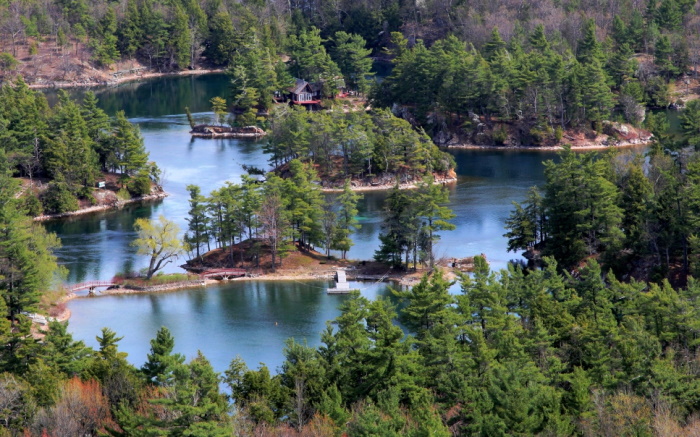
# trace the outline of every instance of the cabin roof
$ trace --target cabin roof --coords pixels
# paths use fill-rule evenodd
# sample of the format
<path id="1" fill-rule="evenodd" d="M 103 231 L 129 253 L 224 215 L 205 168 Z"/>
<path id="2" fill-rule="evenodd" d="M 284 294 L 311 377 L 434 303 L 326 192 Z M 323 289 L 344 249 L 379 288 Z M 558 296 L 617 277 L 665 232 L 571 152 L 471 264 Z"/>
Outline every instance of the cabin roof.
<path id="1" fill-rule="evenodd" d="M 312 90 L 310 84 L 306 81 L 302 79 L 297 78 L 294 86 L 288 89 L 291 93 L 295 94 L 299 94 L 303 92 L 308 86 L 310 91 Z"/>

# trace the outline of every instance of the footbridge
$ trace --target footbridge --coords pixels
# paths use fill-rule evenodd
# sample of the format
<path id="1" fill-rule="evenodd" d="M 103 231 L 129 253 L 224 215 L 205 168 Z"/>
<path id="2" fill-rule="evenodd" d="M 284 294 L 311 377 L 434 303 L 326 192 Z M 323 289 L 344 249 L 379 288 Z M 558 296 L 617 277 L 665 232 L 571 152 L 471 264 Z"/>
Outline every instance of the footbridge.
<path id="1" fill-rule="evenodd" d="M 213 278 L 220 278 L 226 280 L 233 278 L 246 276 L 247 272 L 245 269 L 235 268 L 224 268 L 220 269 L 210 269 L 205 271 L 200 274 L 200 278 L 204 279 Z"/>
<path id="2" fill-rule="evenodd" d="M 108 281 L 90 281 L 84 282 L 77 284 L 71 285 L 67 288 L 71 293 L 79 291 L 87 290 L 90 294 L 94 294 L 96 288 L 101 288 L 105 287 L 107 288 L 115 286 L 121 285 L 121 283 L 113 279 Z"/>

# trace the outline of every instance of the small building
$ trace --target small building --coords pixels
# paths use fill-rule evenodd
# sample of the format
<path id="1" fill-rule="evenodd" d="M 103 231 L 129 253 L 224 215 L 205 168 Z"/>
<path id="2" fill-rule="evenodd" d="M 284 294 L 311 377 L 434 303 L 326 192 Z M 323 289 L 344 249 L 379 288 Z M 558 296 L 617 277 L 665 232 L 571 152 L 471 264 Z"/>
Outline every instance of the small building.
<path id="1" fill-rule="evenodd" d="M 289 100 L 292 104 L 309 105 L 319 104 L 321 101 L 322 87 L 320 83 L 316 83 L 312 84 L 302 79 L 296 79 L 295 85 L 289 88 Z"/>
<path id="2" fill-rule="evenodd" d="M 274 97 L 275 101 L 299 105 L 302 105 L 308 108 L 313 108 L 317 105 L 319 105 L 324 97 L 323 90 L 324 82 L 308 82 L 302 79 L 296 78 L 294 86 L 287 88 L 286 92 L 282 91 L 275 92 Z M 344 80 L 340 77 L 334 79 L 335 81 L 335 86 L 339 91 L 338 97 L 343 97 L 347 96 Z"/>

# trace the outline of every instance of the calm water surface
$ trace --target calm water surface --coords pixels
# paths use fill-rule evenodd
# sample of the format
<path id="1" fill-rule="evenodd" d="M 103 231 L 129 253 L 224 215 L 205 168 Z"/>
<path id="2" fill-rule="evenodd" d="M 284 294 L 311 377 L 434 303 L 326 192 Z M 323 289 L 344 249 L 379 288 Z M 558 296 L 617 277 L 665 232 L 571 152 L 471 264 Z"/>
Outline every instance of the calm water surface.
<path id="1" fill-rule="evenodd" d="M 135 237 L 133 225 L 136 218 L 156 218 L 160 213 L 185 227 L 188 208 L 186 184 L 198 184 L 205 195 L 227 181 L 239 182 L 243 164 L 267 168 L 267 158 L 261 151 L 262 143 L 253 141 L 190 139 L 184 107 L 188 105 L 198 121 L 212 120 L 208 102 L 211 97 L 227 94 L 227 81 L 224 75 L 164 78 L 97 91 L 102 106 L 110 115 L 123 108 L 131 121 L 139 125 L 151 157 L 165 172 L 165 190 L 172 195 L 160 203 L 128 206 L 122 210 L 48 223 L 45 227 L 59 235 L 64 243 L 57 256 L 69 268 L 69 283 L 95 279 L 107 279 L 119 272 L 138 270 L 146 266 L 146 258 L 136 255 L 131 243 Z M 76 337 L 95 347 L 95 337 L 103 326 L 109 326 L 125 338 L 120 344 L 134 364 L 142 364 L 157 329 L 164 324 L 174 332 L 177 350 L 192 358 L 200 348 L 221 372 L 237 353 L 252 367 L 263 361 L 273 369 L 281 363 L 283 343 L 289 336 L 316 346 L 326 321 L 339 315 L 337 306 L 345 297 L 325 295 L 325 283 L 271 282 L 243 282 L 215 287 L 154 295 L 126 295 L 74 300 L 68 304 L 73 313 L 69 327 Z M 451 188 L 451 206 L 456 215 L 457 230 L 445 234 L 436 249 L 438 256 L 460 257 L 484 253 L 494 268 L 501 268 L 519 255 L 506 252 L 503 224 L 511 209 L 511 202 L 523 200 L 529 187 L 543 183 L 543 160 L 555 156 L 550 153 L 495 151 L 455 151 L 459 181 Z M 377 248 L 384 192 L 368 192 L 359 206 L 362 228 L 354 237 L 355 245 L 349 253 L 350 258 L 370 259 Z M 360 284 L 363 294 L 371 298 L 389 294 L 385 285 Z M 165 271 L 181 271 L 178 266 L 170 264 Z"/>

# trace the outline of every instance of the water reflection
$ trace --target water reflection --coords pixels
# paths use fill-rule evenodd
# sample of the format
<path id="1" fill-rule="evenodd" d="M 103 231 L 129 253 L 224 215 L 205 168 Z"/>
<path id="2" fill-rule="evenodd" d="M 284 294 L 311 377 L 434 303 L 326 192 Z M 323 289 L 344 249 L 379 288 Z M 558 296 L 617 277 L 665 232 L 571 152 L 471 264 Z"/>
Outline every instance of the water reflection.
<path id="1" fill-rule="evenodd" d="M 113 115 L 120 110 L 124 110 L 126 115 L 131 118 L 144 117 L 155 117 L 173 114 L 184 113 L 184 108 L 189 107 L 192 113 L 209 111 L 211 106 L 209 100 L 216 96 L 228 97 L 228 86 L 229 80 L 225 74 L 218 73 L 198 76 L 176 76 L 148 79 L 143 81 L 126 83 L 114 86 L 93 88 L 92 90 L 100 100 L 100 105 L 108 114 Z M 69 91 L 74 98 L 82 99 L 88 89 L 77 88 Z M 56 103 L 58 90 L 45 90 L 47 98 L 51 104 Z"/>
<path id="2" fill-rule="evenodd" d="M 252 367 L 263 361 L 273 370 L 282 363 L 284 342 L 290 337 L 313 346 L 320 345 L 320 334 L 325 328 L 325 322 L 339 316 L 337 306 L 349 296 L 326 294 L 324 290 L 330 283 L 325 281 L 241 281 L 213 287 L 182 290 L 177 292 L 141 295 L 126 295 L 79 299 L 70 302 L 69 307 L 73 312 L 69 330 L 92 347 L 98 346 L 94 337 L 102 327 L 109 327 L 125 338 L 120 343 L 120 350 L 127 352 L 132 363 L 139 366 L 145 361 L 149 346 L 148 340 L 154 337 L 159 327 L 164 326 L 171 330 L 176 340 L 176 351 L 192 358 L 200 350 L 207 356 L 218 371 L 224 370 L 232 358 L 239 354 Z M 362 294 L 370 299 L 391 295 L 386 284 L 353 283 L 352 285 L 362 289 Z"/>

